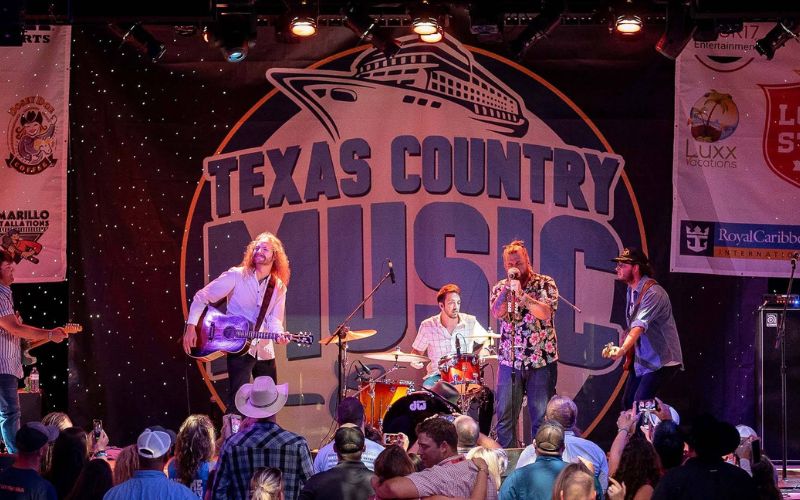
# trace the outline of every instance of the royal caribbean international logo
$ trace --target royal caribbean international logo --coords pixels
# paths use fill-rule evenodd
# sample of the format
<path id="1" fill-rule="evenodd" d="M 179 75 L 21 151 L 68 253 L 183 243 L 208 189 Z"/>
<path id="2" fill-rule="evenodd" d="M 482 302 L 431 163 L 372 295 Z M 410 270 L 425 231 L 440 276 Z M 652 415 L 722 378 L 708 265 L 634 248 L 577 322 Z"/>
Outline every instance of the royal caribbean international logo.
<path id="1" fill-rule="evenodd" d="M 701 221 L 681 221 L 681 247 L 680 251 L 681 255 L 714 256 L 713 223 Z"/>
<path id="2" fill-rule="evenodd" d="M 55 165 L 57 160 L 54 156 L 56 148 L 55 134 L 57 117 L 55 113 L 55 108 L 46 100 L 40 96 L 28 96 L 17 103 L 8 111 L 11 116 L 8 128 L 7 144 L 10 155 L 5 161 L 8 167 L 25 174 L 37 174 Z"/>

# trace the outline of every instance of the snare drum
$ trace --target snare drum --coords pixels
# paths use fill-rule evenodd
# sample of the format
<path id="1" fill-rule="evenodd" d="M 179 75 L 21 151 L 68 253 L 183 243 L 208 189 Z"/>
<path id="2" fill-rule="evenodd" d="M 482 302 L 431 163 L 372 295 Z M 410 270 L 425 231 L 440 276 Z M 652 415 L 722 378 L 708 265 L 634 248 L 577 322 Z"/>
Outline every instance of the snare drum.
<path id="1" fill-rule="evenodd" d="M 376 429 L 380 429 L 382 424 L 383 418 L 391 404 L 411 392 L 415 391 L 413 382 L 407 381 L 401 381 L 385 380 L 376 382 L 361 382 L 360 387 L 359 399 L 364 407 L 365 411 L 365 423 Z"/>
<path id="2" fill-rule="evenodd" d="M 462 354 L 452 354 L 441 358 L 438 365 L 439 370 L 442 380 L 454 385 L 460 394 L 471 394 L 480 391 L 482 386 L 480 374 L 480 366 L 478 354 L 468 353 Z"/>

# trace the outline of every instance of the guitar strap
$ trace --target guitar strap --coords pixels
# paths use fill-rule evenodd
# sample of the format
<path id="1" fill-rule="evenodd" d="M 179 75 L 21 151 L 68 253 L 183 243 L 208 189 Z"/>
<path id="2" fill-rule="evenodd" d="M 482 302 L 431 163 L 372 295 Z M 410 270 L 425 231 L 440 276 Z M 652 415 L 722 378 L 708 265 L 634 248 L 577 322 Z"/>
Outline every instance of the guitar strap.
<path id="1" fill-rule="evenodd" d="M 276 280 L 274 276 L 270 275 L 268 278 L 268 284 L 265 292 L 263 297 L 261 306 L 254 329 L 254 333 L 260 331 L 260 328 L 266 315 L 266 313 L 274 291 Z"/>

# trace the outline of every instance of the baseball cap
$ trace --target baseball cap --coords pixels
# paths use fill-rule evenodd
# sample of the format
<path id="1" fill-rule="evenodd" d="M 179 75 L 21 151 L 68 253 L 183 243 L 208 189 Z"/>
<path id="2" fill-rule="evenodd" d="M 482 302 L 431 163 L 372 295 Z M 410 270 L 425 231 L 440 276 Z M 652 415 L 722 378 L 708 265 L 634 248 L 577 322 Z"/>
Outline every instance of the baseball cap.
<path id="1" fill-rule="evenodd" d="M 167 454 L 173 442 L 171 436 L 167 432 L 160 430 L 153 430 L 150 427 L 140 434 L 137 440 L 137 449 L 140 456 L 147 458 L 158 458 Z"/>
<path id="2" fill-rule="evenodd" d="M 540 427 L 536 434 L 535 439 L 537 454 L 548 455 L 561 455 L 564 445 L 564 430 L 562 426 L 555 422 L 545 422 Z"/>
<path id="3" fill-rule="evenodd" d="M 15 440 L 16 447 L 23 452 L 34 452 L 40 449 L 46 444 L 55 440 L 59 434 L 58 427 L 45 425 L 39 422 L 34 421 L 27 423 L 20 428 L 16 435 Z"/>

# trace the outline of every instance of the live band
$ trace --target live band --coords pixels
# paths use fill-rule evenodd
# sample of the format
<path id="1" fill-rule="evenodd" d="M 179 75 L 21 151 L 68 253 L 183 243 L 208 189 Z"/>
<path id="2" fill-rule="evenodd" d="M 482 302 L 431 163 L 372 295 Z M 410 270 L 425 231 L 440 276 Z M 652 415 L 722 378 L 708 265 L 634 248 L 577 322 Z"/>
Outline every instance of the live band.
<path id="1" fill-rule="evenodd" d="M 554 317 L 560 301 L 557 286 L 552 277 L 534 272 L 523 241 L 513 241 L 503 247 L 503 261 L 507 276 L 491 288 L 489 308 L 498 325 L 497 333 L 485 329 L 473 315 L 461 312 L 461 291 L 456 284 L 445 284 L 437 294 L 438 313 L 422 321 L 409 353 L 399 350 L 365 354 L 365 358 L 393 362 L 393 367 L 381 375 L 357 361 L 354 365 L 361 381 L 356 393 L 364 405 L 369 424 L 382 432 L 412 434 L 415 424 L 432 414 L 470 413 L 478 420 L 484 433 L 489 434 L 492 420 L 497 419 L 491 433 L 504 448 L 521 445 L 517 422 L 526 397 L 533 436 L 542 420 L 548 400 L 556 393 L 558 346 Z M 252 376 L 269 375 L 277 380 L 273 342 L 311 343 L 309 333 L 284 331 L 284 314 L 290 275 L 289 259 L 280 240 L 272 233 L 261 233 L 246 247 L 241 264 L 226 271 L 194 295 L 183 337 L 184 351 L 191 356 L 208 360 L 227 353 L 229 380 L 229 400 Z M 607 344 L 601 355 L 614 359 L 626 358 L 625 367 L 629 372 L 621 405 L 629 409 L 634 402 L 652 399 L 682 365 L 682 354 L 668 295 L 653 278 L 648 257 L 638 248 L 628 247 L 616 259 L 616 278 L 627 285 L 626 312 L 628 327 L 620 345 Z M 355 331 L 342 328 L 319 343 L 339 347 L 341 365 L 346 367 L 345 345 L 376 334 L 374 330 Z M 395 371 L 405 364 L 425 371 L 421 391 L 417 391 L 414 383 L 394 378 Z M 486 386 L 484 374 L 489 359 L 499 360 L 494 391 Z M 224 301 L 228 308 L 224 315 L 213 306 Z"/>

